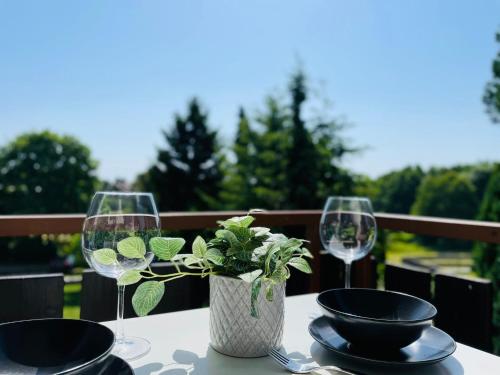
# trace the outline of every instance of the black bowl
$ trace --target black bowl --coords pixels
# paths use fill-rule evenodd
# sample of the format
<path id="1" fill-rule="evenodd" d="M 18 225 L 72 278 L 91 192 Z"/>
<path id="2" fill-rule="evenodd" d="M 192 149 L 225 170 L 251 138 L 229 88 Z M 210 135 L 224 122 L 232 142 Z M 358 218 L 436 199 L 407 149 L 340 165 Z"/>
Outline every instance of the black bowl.
<path id="1" fill-rule="evenodd" d="M 325 316 L 329 317 L 332 325 L 336 332 L 355 347 L 379 351 L 395 350 L 406 346 L 417 340 L 421 335 L 423 330 L 430 325 L 437 312 L 436 308 L 428 302 L 413 296 L 397 292 L 368 289 L 350 288 L 352 289 L 334 289 L 325 291 L 319 294 L 317 301 Z"/>
<path id="2" fill-rule="evenodd" d="M 61 374 L 70 373 L 103 359 L 109 355 L 115 340 L 113 332 L 108 328 L 97 323 L 83 320 L 55 319 L 37 319 L 8 323 L 0 325 L 0 373 L 25 373 L 48 374 Z"/>

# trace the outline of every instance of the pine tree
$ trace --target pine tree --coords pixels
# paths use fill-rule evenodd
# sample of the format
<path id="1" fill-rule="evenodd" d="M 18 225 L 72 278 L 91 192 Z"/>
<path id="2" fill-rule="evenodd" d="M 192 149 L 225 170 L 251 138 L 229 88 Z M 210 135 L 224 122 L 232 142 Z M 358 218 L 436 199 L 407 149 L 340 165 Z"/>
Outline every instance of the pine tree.
<path id="1" fill-rule="evenodd" d="M 247 210 L 255 207 L 256 201 L 255 195 L 253 191 L 255 168 L 255 134 L 250 126 L 250 122 L 243 108 L 241 107 L 238 114 L 238 119 L 237 132 L 232 150 L 236 161 L 225 168 L 226 174 L 223 191 L 221 193 L 223 203 L 220 208 L 228 209 Z"/>
<path id="2" fill-rule="evenodd" d="M 269 209 L 282 209 L 287 207 L 288 201 L 288 188 L 286 178 L 286 170 L 288 165 L 287 158 L 287 153 L 289 146 L 289 132 L 287 128 L 287 117 L 286 110 L 275 97 L 268 97 L 266 101 L 266 106 L 265 111 L 256 118 L 263 130 L 255 136 L 255 147 L 256 151 L 254 161 L 255 165 L 253 191 L 255 198 L 255 207 Z"/>
<path id="3" fill-rule="evenodd" d="M 289 208 L 303 209 L 308 208 L 318 208 L 317 192 L 318 186 L 318 166 L 319 156 L 310 132 L 306 127 L 305 123 L 302 117 L 302 107 L 307 97 L 305 76 L 300 70 L 292 76 L 289 88 L 291 96 L 291 133 L 290 146 L 288 150 L 288 163 L 286 176 L 288 188 L 288 204 Z"/>
<path id="4" fill-rule="evenodd" d="M 139 180 L 149 187 L 156 193 L 159 209 L 163 211 L 198 210 L 206 210 L 216 204 L 222 179 L 220 167 L 221 160 L 218 154 L 217 132 L 209 129 L 207 123 L 209 115 L 201 109 L 196 97 L 188 103 L 188 112 L 186 116 L 176 115 L 174 126 L 168 132 L 162 131 L 167 143 L 167 148 L 159 150 L 156 164 L 151 168 L 146 176 L 139 176 Z"/>

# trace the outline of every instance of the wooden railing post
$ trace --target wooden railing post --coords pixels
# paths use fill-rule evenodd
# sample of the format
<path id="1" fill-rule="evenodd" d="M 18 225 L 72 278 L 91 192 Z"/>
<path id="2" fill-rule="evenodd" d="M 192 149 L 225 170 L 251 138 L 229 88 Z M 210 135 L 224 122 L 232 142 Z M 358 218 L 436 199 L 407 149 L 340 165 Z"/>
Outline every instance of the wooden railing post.
<path id="1" fill-rule="evenodd" d="M 313 272 L 309 289 L 310 292 L 320 292 L 320 270 L 321 262 L 320 252 L 322 248 L 319 236 L 319 221 L 312 221 L 306 225 L 306 240 L 309 241 L 308 248 L 310 250 L 314 257 L 311 262 Z"/>

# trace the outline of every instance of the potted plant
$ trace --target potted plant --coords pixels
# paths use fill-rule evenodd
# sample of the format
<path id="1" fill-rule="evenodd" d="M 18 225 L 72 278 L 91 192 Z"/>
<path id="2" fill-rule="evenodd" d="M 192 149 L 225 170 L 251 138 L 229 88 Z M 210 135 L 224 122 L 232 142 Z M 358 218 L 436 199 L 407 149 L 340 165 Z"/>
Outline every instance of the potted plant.
<path id="1" fill-rule="evenodd" d="M 155 237 L 149 240 L 149 248 L 159 259 L 172 262 L 178 272 L 165 275 L 156 274 L 150 268 L 143 270 L 126 270 L 118 280 L 119 284 L 128 285 L 146 279 L 137 289 L 132 298 L 133 307 L 138 316 L 147 315 L 160 301 L 164 294 L 166 282 L 185 276 L 210 277 L 210 327 L 211 347 L 224 354 L 241 357 L 255 357 L 267 355 L 270 348 L 280 347 L 283 330 L 285 284 L 290 275 L 290 266 L 306 273 L 312 272 L 308 262 L 305 258 L 312 258 L 311 253 L 303 247 L 305 240 L 288 238 L 284 235 L 271 233 L 269 228 L 251 227 L 255 217 L 248 215 L 218 222 L 221 228 L 215 232 L 215 237 L 206 242 L 200 235 L 193 241 L 191 254 L 178 254 L 186 242 L 183 238 Z M 123 257 L 139 257 L 144 256 L 146 246 L 139 237 L 130 237 L 123 240 L 124 244 L 116 247 Z M 99 257 L 98 249 L 96 256 L 97 262 Z M 181 270 L 182 265 L 188 270 Z"/>

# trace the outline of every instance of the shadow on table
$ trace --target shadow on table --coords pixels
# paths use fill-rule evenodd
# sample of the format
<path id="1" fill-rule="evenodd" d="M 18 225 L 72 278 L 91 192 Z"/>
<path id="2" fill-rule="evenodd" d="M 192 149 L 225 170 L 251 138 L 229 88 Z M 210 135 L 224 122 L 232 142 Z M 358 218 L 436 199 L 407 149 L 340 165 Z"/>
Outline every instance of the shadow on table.
<path id="1" fill-rule="evenodd" d="M 139 367 L 134 370 L 135 375 L 149 375 L 157 372 L 161 370 L 164 366 L 163 364 L 158 362 L 153 362 L 155 363 L 149 363 Z"/>
<path id="2" fill-rule="evenodd" d="M 390 367 L 383 365 L 364 364 L 358 361 L 354 361 L 346 359 L 335 353 L 325 349 L 318 343 L 314 341 L 310 349 L 312 360 L 322 366 L 333 365 L 359 372 L 368 375 L 384 375 L 401 374 L 402 367 Z M 420 375 L 424 373 L 427 375 L 464 375 L 464 369 L 458 360 L 454 357 L 450 356 L 442 362 L 436 364 L 428 365 L 408 366 L 404 367 L 404 373 L 410 375 Z"/>
<path id="3" fill-rule="evenodd" d="M 200 357 L 196 354 L 190 351 L 184 350 L 176 350 L 172 357 L 175 362 L 163 364 L 159 363 L 153 363 L 142 366 L 135 370 L 136 375 L 198 375 L 227 375 L 247 371 L 251 369 L 257 374 L 266 373 L 273 369 L 276 370 L 276 366 L 271 359 L 263 361 L 262 358 L 238 358 L 228 356 L 218 353 L 209 346 L 205 357 Z"/>

